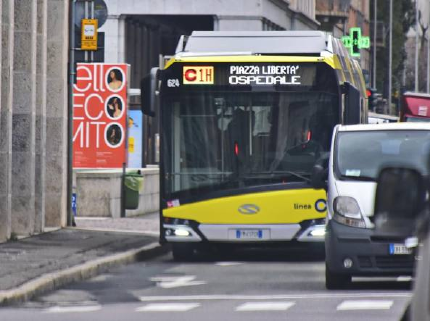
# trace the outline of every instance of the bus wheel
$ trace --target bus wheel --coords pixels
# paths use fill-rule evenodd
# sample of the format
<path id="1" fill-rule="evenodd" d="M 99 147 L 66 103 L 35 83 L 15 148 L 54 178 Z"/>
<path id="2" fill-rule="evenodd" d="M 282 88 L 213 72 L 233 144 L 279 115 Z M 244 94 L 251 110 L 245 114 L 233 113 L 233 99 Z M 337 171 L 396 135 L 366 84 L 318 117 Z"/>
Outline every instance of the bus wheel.
<path id="1" fill-rule="evenodd" d="M 172 251 L 173 257 L 175 261 L 190 261 L 194 258 L 195 254 L 195 246 L 191 244 L 181 243 L 173 243 L 172 246 Z"/>
<path id="2" fill-rule="evenodd" d="M 349 275 L 337 273 L 335 273 L 329 270 L 329 269 L 326 264 L 325 275 L 325 284 L 327 289 L 331 290 L 342 289 L 346 289 L 350 285 L 352 277 Z"/>

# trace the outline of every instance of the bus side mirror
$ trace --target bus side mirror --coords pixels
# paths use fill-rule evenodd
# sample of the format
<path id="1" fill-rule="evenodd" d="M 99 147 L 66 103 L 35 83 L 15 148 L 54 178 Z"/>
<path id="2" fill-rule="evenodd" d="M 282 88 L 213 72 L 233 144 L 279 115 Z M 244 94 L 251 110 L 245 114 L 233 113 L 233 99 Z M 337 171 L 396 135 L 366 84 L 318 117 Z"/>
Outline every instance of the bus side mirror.
<path id="1" fill-rule="evenodd" d="M 411 233 L 415 230 L 416 223 L 419 216 L 425 208 L 427 190 L 426 189 L 425 181 L 420 172 L 414 169 L 394 167 L 388 167 L 381 171 L 378 178 L 375 202 L 374 220 L 375 224 L 375 232 L 382 233 L 396 234 L 396 232 L 404 234 L 404 232 Z"/>
<path id="2" fill-rule="evenodd" d="M 359 90 L 352 85 L 348 82 L 345 82 L 342 86 L 342 91 L 345 95 L 345 105 L 343 117 L 343 124 L 347 125 L 354 124 L 359 124 L 361 119 L 361 99 Z"/>
<path id="3" fill-rule="evenodd" d="M 326 178 L 327 180 L 327 175 L 328 171 L 323 166 L 319 165 L 315 165 L 313 168 L 311 178 L 311 184 L 314 189 L 326 189 L 327 187 Z"/>
<path id="4" fill-rule="evenodd" d="M 329 158 L 330 154 L 328 153 L 322 157 L 314 166 L 312 170 L 311 177 L 311 186 L 315 189 L 327 189 L 328 170 L 329 162 Z"/>
<path id="5" fill-rule="evenodd" d="M 155 116 L 155 110 L 157 110 L 158 103 L 159 99 L 158 97 L 159 91 L 159 87 L 158 83 L 159 79 L 159 68 L 153 67 L 149 74 L 144 77 L 141 81 L 141 102 L 142 106 L 141 107 L 143 114 L 153 117 Z"/>

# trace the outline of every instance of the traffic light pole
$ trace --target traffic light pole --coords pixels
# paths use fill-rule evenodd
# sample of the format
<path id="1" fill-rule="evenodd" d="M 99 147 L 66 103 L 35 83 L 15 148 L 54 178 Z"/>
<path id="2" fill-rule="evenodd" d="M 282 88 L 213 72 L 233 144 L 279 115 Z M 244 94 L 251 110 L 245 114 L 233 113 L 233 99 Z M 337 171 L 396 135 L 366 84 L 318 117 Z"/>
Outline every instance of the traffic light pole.
<path id="1" fill-rule="evenodd" d="M 390 0 L 389 17 L 390 26 L 389 33 L 389 66 L 388 93 L 388 98 L 387 96 L 388 104 L 388 111 L 385 111 L 385 114 L 390 114 L 391 110 L 392 84 L 392 38 L 393 31 L 392 33 L 393 25 L 393 0 Z"/>
<path id="2" fill-rule="evenodd" d="M 376 62 L 377 64 L 376 55 L 376 50 L 377 40 L 376 42 L 377 36 L 377 0 L 374 0 L 374 15 L 373 42 L 373 68 L 372 87 L 375 88 L 376 88 Z"/>

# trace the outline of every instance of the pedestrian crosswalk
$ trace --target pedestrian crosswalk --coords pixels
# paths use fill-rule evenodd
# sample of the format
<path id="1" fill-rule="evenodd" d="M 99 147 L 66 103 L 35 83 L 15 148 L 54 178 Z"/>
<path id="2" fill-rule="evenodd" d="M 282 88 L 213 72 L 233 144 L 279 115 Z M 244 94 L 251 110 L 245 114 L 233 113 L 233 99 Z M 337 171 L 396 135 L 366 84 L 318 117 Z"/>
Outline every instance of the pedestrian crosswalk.
<path id="1" fill-rule="evenodd" d="M 149 313 L 166 312 L 187 312 L 199 309 L 216 309 L 221 310 L 226 313 L 243 312 L 284 312 L 293 308 L 298 309 L 308 309 L 308 301 L 304 300 L 287 300 L 258 301 L 238 302 L 234 304 L 228 302 L 221 307 L 212 301 L 208 300 L 204 300 L 200 302 L 195 301 L 191 302 L 147 302 L 146 304 L 134 308 L 135 312 Z M 359 299 L 357 300 L 342 300 L 335 305 L 331 304 L 326 306 L 329 311 L 335 313 L 345 311 L 352 311 L 379 310 L 384 311 L 389 310 L 394 306 L 395 300 L 386 300 L 378 299 L 374 300 L 368 299 Z M 55 306 L 44 310 L 45 313 L 76 313 L 95 312 L 103 309 L 102 305 L 94 305 L 92 306 L 67 306 L 63 307 L 59 306 Z"/>

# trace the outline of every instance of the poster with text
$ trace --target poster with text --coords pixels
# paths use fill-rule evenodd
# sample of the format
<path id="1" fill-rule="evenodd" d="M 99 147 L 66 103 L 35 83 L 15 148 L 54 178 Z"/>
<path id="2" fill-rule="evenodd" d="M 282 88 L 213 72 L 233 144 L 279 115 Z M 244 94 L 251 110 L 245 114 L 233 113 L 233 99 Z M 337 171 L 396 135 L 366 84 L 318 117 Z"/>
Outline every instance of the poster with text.
<path id="1" fill-rule="evenodd" d="M 128 120 L 128 168 L 142 168 L 142 148 L 143 122 L 143 118 L 142 111 L 138 110 L 130 110 Z"/>
<path id="2" fill-rule="evenodd" d="M 78 64 L 76 82 L 74 86 L 73 121 L 73 168 L 122 168 L 122 164 L 126 162 L 127 120 L 127 64 Z"/>

